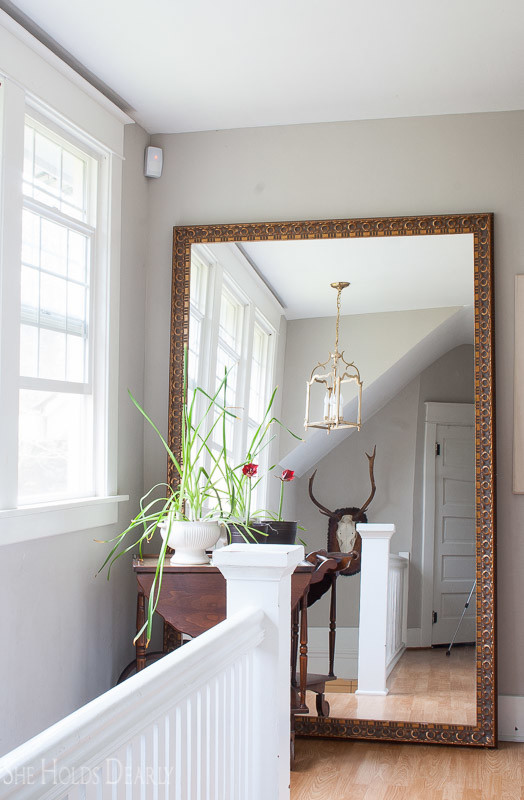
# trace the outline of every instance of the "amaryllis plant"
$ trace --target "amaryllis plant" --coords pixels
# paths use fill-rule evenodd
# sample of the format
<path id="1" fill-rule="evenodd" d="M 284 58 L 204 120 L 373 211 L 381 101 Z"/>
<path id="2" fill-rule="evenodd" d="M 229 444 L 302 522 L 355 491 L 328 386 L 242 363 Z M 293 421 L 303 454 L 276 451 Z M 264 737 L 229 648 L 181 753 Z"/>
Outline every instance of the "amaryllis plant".
<path id="1" fill-rule="evenodd" d="M 264 476 L 258 472 L 260 457 L 275 438 L 274 427 L 278 426 L 300 442 L 302 438 L 293 433 L 271 413 L 277 391 L 275 387 L 262 419 L 247 447 L 245 458 L 238 465 L 232 465 L 224 447 L 223 460 L 223 478 L 224 494 L 228 499 L 230 510 L 230 517 L 228 521 L 232 524 L 240 523 L 242 531 L 246 531 L 245 540 L 251 540 L 255 537 L 250 536 L 250 524 L 267 516 L 274 518 L 275 514 L 263 509 L 252 509 L 252 494 Z M 223 441 L 226 442 L 226 420 L 223 418 Z M 267 468 L 267 473 L 272 472 L 276 465 Z M 224 407 L 225 405 L 225 392 L 227 387 L 224 387 Z"/>
<path id="2" fill-rule="evenodd" d="M 275 476 L 281 481 L 280 494 L 279 506 L 278 515 L 278 521 L 282 521 L 282 514 L 284 491 L 284 487 L 285 483 L 291 482 L 294 478 L 295 474 L 293 470 L 285 469 L 282 472 L 281 476 Z"/>
<path id="3" fill-rule="evenodd" d="M 249 463 L 242 466 L 242 472 L 243 478 L 247 478 L 246 504 L 245 519 L 244 521 L 247 526 L 249 524 L 251 508 L 252 479 L 257 475 L 258 465 L 253 463 Z"/>

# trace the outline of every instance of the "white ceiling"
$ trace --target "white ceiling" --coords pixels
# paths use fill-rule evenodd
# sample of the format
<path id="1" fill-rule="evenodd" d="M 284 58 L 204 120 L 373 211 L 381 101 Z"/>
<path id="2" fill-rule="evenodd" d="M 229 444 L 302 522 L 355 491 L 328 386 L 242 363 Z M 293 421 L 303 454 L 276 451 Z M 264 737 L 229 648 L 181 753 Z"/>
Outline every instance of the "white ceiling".
<path id="1" fill-rule="evenodd" d="M 329 285 L 333 282 L 349 281 L 351 285 L 343 291 L 341 298 L 341 315 L 397 311 L 473 305 L 473 236 L 469 234 L 450 235 L 328 240 L 287 241 L 242 243 L 242 247 L 263 277 L 283 303 L 287 319 L 334 316 L 336 312 L 336 291 Z"/>
<path id="2" fill-rule="evenodd" d="M 524 2 L 518 0 L 441 0 L 438 4 L 419 0 L 173 0 L 0 0 L 0 8 L 17 7 L 135 110 L 130 114 L 151 133 L 163 133 L 274 125 L 472 112 L 524 109 Z"/>

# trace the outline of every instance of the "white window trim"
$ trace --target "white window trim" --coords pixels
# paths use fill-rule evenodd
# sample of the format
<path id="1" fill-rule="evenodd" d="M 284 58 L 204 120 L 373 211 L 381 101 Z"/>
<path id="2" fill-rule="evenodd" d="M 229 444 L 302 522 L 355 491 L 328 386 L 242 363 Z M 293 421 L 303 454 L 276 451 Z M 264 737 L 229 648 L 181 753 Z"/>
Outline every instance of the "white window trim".
<path id="1" fill-rule="evenodd" d="M 129 500 L 129 495 L 102 496 L 24 506 L 12 509 L 0 510 L 0 546 L 16 544 L 27 541 L 114 524 L 118 521 L 118 504 Z"/>
<path id="2" fill-rule="evenodd" d="M 107 339 L 106 362 L 103 375 L 98 376 L 104 387 L 104 403 L 107 409 L 104 424 L 98 426 L 96 450 L 98 454 L 96 496 L 21 507 L 16 506 L 16 467 L 7 456 L 17 452 L 18 428 L 19 348 L 8 334 L 0 337 L 0 415 L 14 423 L 0 428 L 0 475 L 5 491 L 4 508 L 0 510 L 0 545 L 9 544 L 112 524 L 118 520 L 118 504 L 130 498 L 117 494 L 118 419 L 119 285 L 121 214 L 123 122 L 114 118 L 110 123 L 107 111 L 97 115 L 93 129 L 81 131 L 76 120 L 66 123 L 67 108 L 62 109 L 55 103 L 59 87 L 64 85 L 64 78 L 46 64 L 44 68 L 50 80 L 42 91 L 49 91 L 53 107 L 42 97 L 36 97 L 22 86 L 26 54 L 17 51 L 24 45 L 17 43 L 15 50 L 9 50 L 7 69 L 0 62 L 0 151 L 1 157 L 0 236 L 0 316 L 7 331 L 16 330 L 20 309 L 20 288 L 16 269 L 4 268 L 10 264 L 19 265 L 21 260 L 21 232 L 22 186 L 19 165 L 23 164 L 23 124 L 28 108 L 34 109 L 61 130 L 84 142 L 90 148 L 98 152 L 100 159 L 100 179 L 106 188 L 105 195 L 100 195 L 100 214 L 108 221 L 105 232 L 101 227 L 98 238 L 97 257 L 103 261 L 101 273 L 107 276 L 105 283 L 97 286 L 99 311 L 105 318 L 104 335 Z M 71 85 L 66 89 L 76 95 L 75 117 L 83 104 L 94 104 L 79 88 Z M 120 146 L 115 147 L 118 127 L 121 127 Z M 102 131 L 107 132 L 107 142 L 99 136 Z M 21 78 L 17 80 L 17 60 Z M 2 41 L 6 32 L 0 31 Z M 10 78 L 4 76 L 9 70 Z"/>

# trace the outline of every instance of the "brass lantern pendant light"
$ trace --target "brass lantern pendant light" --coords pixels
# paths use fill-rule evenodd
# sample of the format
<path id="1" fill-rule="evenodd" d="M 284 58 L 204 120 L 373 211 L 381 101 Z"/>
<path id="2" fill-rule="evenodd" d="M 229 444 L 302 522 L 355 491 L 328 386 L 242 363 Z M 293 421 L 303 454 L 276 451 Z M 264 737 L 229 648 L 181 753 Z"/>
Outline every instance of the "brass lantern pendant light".
<path id="1" fill-rule="evenodd" d="M 353 362 L 349 363 L 344 359 L 344 350 L 341 354 L 338 349 L 339 343 L 340 299 L 342 290 L 351 284 L 347 282 L 339 282 L 330 284 L 337 292 L 337 308 L 335 348 L 326 362 L 320 363 L 314 368 L 309 379 L 306 383 L 306 403 L 305 428 L 316 428 L 325 429 L 329 435 L 330 430 L 353 428 L 361 429 L 361 413 L 362 383 L 358 369 Z M 351 421 L 344 419 L 342 385 L 356 382 L 357 388 L 357 408 L 356 421 Z M 310 421 L 311 395 L 311 389 L 314 384 L 325 384 L 325 390 L 323 412 L 323 419 L 316 421 Z M 325 370 L 330 365 L 329 371 Z"/>

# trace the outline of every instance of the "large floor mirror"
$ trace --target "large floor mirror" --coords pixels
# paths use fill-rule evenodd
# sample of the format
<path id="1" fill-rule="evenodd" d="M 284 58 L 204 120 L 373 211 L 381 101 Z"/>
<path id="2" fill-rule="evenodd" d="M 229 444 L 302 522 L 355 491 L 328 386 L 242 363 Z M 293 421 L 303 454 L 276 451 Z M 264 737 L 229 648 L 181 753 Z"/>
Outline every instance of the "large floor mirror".
<path id="1" fill-rule="evenodd" d="M 330 716 L 317 716 L 314 700 L 308 703 L 312 713 L 296 717 L 297 735 L 496 746 L 495 607 L 494 603 L 493 222 L 491 214 L 453 215 L 175 227 L 174 231 L 170 376 L 169 437 L 172 447 L 178 448 L 185 344 L 189 347 L 189 380 L 210 386 L 226 369 L 231 370 L 231 404 L 244 414 L 244 435 L 256 424 L 269 394 L 279 385 L 275 409 L 284 426 L 264 454 L 265 464 L 294 472 L 294 480 L 286 487 L 285 516 L 298 520 L 308 551 L 327 547 L 328 513 L 346 507 L 361 507 L 370 493 L 369 455 L 377 447 L 373 468 L 374 496 L 366 510 L 368 523 L 394 523 L 391 552 L 405 561 L 406 593 L 401 646 L 389 670 L 386 696 L 365 696 L 356 692 L 360 609 L 360 574 L 343 575 L 337 579 L 336 680 L 326 686 Z M 306 384 L 314 367 L 333 352 L 336 337 L 347 361 L 356 363 L 362 381 L 361 426 L 329 431 L 304 427 Z M 325 671 L 329 609 L 328 595 L 309 609 L 309 656 L 313 671 Z M 281 485 L 269 472 L 257 489 L 267 507 L 276 507 Z M 347 420 L 358 411 L 358 387 L 345 387 L 341 407 Z M 310 409 L 311 419 L 327 413 L 320 396 Z M 337 299 L 332 283 L 348 283 Z M 298 433 L 301 441 L 286 434 L 286 428 Z M 313 493 L 309 481 L 315 472 Z"/>

